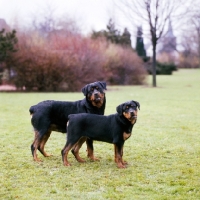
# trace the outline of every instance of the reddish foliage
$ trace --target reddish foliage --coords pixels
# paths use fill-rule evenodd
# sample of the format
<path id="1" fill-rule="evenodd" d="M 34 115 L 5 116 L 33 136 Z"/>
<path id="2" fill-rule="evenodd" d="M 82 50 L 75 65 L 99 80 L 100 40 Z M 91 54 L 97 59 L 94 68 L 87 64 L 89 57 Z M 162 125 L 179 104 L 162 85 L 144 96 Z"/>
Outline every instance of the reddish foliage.
<path id="1" fill-rule="evenodd" d="M 124 85 L 141 84 L 144 82 L 146 75 L 146 71 L 144 67 L 144 64 L 140 57 L 134 52 L 131 49 L 123 48 L 119 46 L 114 46 L 110 45 L 106 53 L 107 55 L 107 62 L 105 66 L 105 68 L 107 72 L 107 80 L 110 84 L 115 85 Z"/>
<path id="2" fill-rule="evenodd" d="M 13 81 L 18 88 L 24 88 L 29 91 L 35 90 L 40 91 L 79 91 L 82 86 L 90 82 L 101 80 L 107 81 L 108 84 L 141 84 L 144 80 L 146 73 L 144 69 L 142 61 L 139 58 L 133 51 L 109 44 L 103 40 L 93 40 L 77 34 L 65 34 L 53 34 L 46 38 L 42 38 L 35 35 L 28 36 L 24 35 L 19 36 L 18 51 L 10 61 L 11 66 L 12 65 L 16 75 Z"/>

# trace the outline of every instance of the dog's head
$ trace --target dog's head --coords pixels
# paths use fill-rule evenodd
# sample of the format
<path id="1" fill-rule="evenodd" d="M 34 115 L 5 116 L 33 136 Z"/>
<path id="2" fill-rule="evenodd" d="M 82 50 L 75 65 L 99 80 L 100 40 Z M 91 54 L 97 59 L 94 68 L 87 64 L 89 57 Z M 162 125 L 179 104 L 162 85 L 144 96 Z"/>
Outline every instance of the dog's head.
<path id="1" fill-rule="evenodd" d="M 132 101 L 129 101 L 119 105 L 116 109 L 119 115 L 122 115 L 127 119 L 133 124 L 135 123 L 137 119 L 137 113 L 139 108 L 140 110 L 140 106 L 139 102 L 131 100 Z"/>
<path id="2" fill-rule="evenodd" d="M 82 88 L 82 91 L 85 96 L 86 96 L 87 100 L 91 102 L 93 106 L 100 108 L 103 105 L 105 98 L 106 82 L 98 81 L 93 83 L 88 84 Z"/>

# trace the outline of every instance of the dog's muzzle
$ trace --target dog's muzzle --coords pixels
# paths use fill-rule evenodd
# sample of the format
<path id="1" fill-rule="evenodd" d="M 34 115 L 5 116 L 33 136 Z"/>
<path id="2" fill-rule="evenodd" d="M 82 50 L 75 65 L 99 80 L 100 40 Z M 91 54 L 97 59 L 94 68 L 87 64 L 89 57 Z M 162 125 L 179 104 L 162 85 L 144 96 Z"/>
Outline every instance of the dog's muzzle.
<path id="1" fill-rule="evenodd" d="M 99 96 L 99 92 L 98 91 L 94 93 L 94 99 L 96 102 L 101 101 L 101 97 Z"/>
<path id="2" fill-rule="evenodd" d="M 137 119 L 137 115 L 134 114 L 134 112 L 130 112 L 131 118 L 132 119 Z"/>

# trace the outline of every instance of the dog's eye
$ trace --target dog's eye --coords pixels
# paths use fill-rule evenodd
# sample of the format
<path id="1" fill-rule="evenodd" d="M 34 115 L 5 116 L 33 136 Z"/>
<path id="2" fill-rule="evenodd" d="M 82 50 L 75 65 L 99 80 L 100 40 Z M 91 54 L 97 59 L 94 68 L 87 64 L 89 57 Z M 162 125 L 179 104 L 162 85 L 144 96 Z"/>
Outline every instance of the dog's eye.
<path id="1" fill-rule="evenodd" d="M 126 106 L 126 109 L 130 108 L 128 107 L 130 106 Z"/>
<path id="2" fill-rule="evenodd" d="M 97 91 L 99 88 L 97 85 L 96 87 Z"/>
<path id="3" fill-rule="evenodd" d="M 92 91 L 95 89 L 93 88 L 89 89 Z"/>

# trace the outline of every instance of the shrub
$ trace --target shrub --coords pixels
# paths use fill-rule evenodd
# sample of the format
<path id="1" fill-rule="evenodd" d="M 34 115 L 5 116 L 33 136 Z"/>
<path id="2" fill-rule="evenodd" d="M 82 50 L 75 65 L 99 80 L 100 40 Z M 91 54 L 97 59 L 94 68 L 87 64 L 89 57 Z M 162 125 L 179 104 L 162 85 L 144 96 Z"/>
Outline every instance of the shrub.
<path id="1" fill-rule="evenodd" d="M 71 35 L 67 37 L 63 36 L 59 37 L 52 37 L 52 45 L 55 50 L 60 53 L 60 55 L 67 67 L 65 83 L 67 83 L 68 87 L 71 91 L 75 91 L 79 90 L 84 85 L 90 82 L 93 82 L 99 80 L 105 80 L 104 75 L 103 68 L 102 68 L 105 57 L 101 49 L 103 45 L 100 43 L 96 42 L 89 38 L 85 38 L 79 35 Z"/>
<path id="2" fill-rule="evenodd" d="M 157 62 L 156 69 L 156 74 L 171 75 L 173 71 L 177 70 L 177 68 L 175 64 L 173 63 L 163 63 Z"/>
<path id="3" fill-rule="evenodd" d="M 168 62 L 162 63 L 157 61 L 156 66 L 156 74 L 161 75 L 171 75 L 172 73 L 172 72 L 177 70 L 177 66 L 173 63 L 166 63 Z M 148 73 L 151 74 L 152 74 L 152 64 L 151 62 L 147 62 L 146 64 L 145 62 L 145 68 L 146 68 Z"/>
<path id="4" fill-rule="evenodd" d="M 112 85 L 124 85 L 141 84 L 144 82 L 146 75 L 146 71 L 144 67 L 144 65 L 142 61 L 135 52 L 128 48 L 124 48 L 114 45 L 109 45 L 109 46 L 106 51 L 107 61 L 107 62 L 104 67 L 107 74 L 107 82 L 108 82 Z"/>
<path id="5" fill-rule="evenodd" d="M 18 89 L 24 89 L 28 91 L 36 90 L 39 91 L 57 91 L 59 87 L 58 87 L 61 82 L 63 77 L 61 71 L 63 72 L 65 69 L 65 67 L 60 65 L 60 60 L 58 54 L 48 51 L 48 49 L 42 47 L 42 45 L 35 44 L 30 37 L 24 36 L 19 39 L 19 47 L 18 45 L 19 50 L 12 59 L 12 63 L 10 60 L 10 64 L 12 64 L 15 74 L 13 81 Z"/>
<path id="6" fill-rule="evenodd" d="M 179 57 L 179 61 L 177 62 L 179 62 L 178 67 L 181 68 L 199 68 L 200 66 L 199 56 L 196 55 L 196 54 L 189 51 L 185 51 L 181 53 L 180 53 Z"/>
<path id="7" fill-rule="evenodd" d="M 37 34 L 21 35 L 19 37 L 18 48 L 19 50 L 11 60 L 10 58 L 9 64 L 14 71 L 15 75 L 13 79 L 14 84 L 16 85 L 18 89 L 23 89 L 27 91 L 79 91 L 85 84 L 99 80 L 100 81 L 104 80 L 109 84 L 142 84 L 145 78 L 146 73 L 141 60 L 134 52 L 129 49 L 127 49 L 110 44 L 104 40 L 93 40 L 88 37 L 84 37 L 78 34 L 65 33 L 53 33 L 46 38 L 43 38 Z"/>

